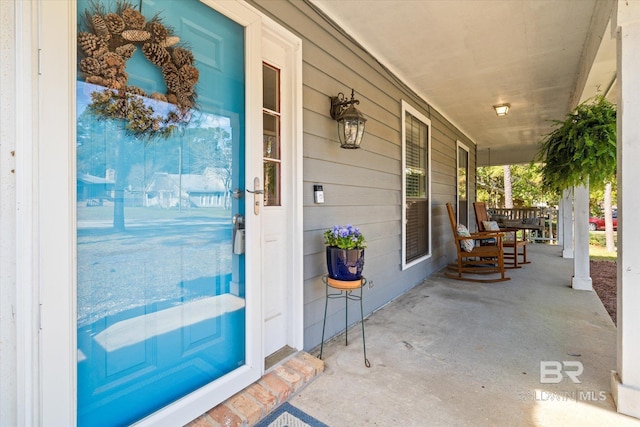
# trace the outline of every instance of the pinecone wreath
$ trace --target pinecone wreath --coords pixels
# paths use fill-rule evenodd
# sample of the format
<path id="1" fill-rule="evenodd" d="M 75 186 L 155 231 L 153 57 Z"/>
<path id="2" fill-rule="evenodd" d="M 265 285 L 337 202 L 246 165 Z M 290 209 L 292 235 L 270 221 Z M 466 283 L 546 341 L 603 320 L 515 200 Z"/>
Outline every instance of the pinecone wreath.
<path id="1" fill-rule="evenodd" d="M 199 71 L 194 67 L 194 55 L 186 46 L 181 46 L 179 37 L 174 34 L 172 28 L 164 25 L 161 18 L 157 15 L 148 20 L 128 0 L 119 0 L 114 11 L 109 11 L 98 1 L 92 2 L 90 8 L 85 11 L 83 22 L 84 29 L 78 33 L 78 43 L 80 50 L 79 70 L 86 82 L 106 87 L 102 92 L 92 94 L 92 102 L 89 106 L 94 113 L 107 118 L 124 119 L 127 123 L 127 129 L 139 136 L 168 136 L 176 126 L 187 121 L 189 117 L 189 109 L 194 108 L 197 96 L 195 87 L 199 79 Z M 167 94 L 156 93 L 148 94 L 140 88 L 129 85 L 126 63 L 139 48 L 148 60 L 161 69 L 167 88 Z M 176 105 L 177 109 L 168 113 L 165 117 L 155 116 L 153 108 L 145 104 L 139 97 L 144 97 Z"/>

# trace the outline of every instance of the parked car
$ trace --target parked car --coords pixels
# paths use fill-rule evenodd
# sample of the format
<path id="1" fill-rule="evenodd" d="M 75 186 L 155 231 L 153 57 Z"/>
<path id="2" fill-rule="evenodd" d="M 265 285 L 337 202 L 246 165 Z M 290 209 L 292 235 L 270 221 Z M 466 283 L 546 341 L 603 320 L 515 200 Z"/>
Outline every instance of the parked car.
<path id="1" fill-rule="evenodd" d="M 604 230 L 605 228 L 605 220 L 604 218 L 594 217 L 590 217 L 589 220 L 589 231 Z M 617 231 L 617 211 L 613 211 L 612 215 L 613 219 L 613 229 Z"/>

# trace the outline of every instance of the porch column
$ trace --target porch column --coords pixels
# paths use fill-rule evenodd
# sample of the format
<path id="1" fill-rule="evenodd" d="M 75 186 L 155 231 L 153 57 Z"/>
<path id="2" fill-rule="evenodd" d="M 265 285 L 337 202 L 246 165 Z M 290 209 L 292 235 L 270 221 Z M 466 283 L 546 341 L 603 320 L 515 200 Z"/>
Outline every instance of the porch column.
<path id="1" fill-rule="evenodd" d="M 593 290 L 590 276 L 589 253 L 589 231 L 588 227 L 589 207 L 589 186 L 584 186 L 574 187 L 573 191 L 574 196 L 574 276 L 572 279 L 572 288 L 580 290 Z"/>
<path id="2" fill-rule="evenodd" d="M 617 371 L 612 372 L 612 392 L 618 412 L 640 418 L 640 346 L 640 239 L 640 221 L 636 220 L 640 207 L 640 191 L 637 186 L 640 181 L 640 169 L 637 165 L 637 161 L 640 157 L 640 126 L 637 119 L 640 115 L 640 72 L 640 54 L 640 1 L 618 1 L 612 19 L 612 28 L 617 38 L 617 82 L 619 89 L 617 108 L 618 221 L 617 300 Z"/>
<path id="3" fill-rule="evenodd" d="M 557 237 L 557 245 L 563 248 L 564 237 L 563 235 L 564 229 L 563 214 L 565 208 L 563 202 L 562 195 L 558 202 L 557 225 L 556 229 Z"/>
<path id="4" fill-rule="evenodd" d="M 573 250 L 573 225 L 572 193 L 571 189 L 564 189 L 562 195 L 560 202 L 562 207 L 562 220 L 561 218 L 562 226 L 562 246 L 563 250 L 562 254 L 563 258 L 572 259 L 574 255 Z M 560 230 L 558 230 L 558 234 L 560 237 Z"/>
<path id="5" fill-rule="evenodd" d="M 558 202 L 557 227 L 556 225 L 557 240 L 556 241 L 558 246 L 563 247 L 563 216 L 562 218 L 564 206 L 563 208 L 562 197 Z"/>

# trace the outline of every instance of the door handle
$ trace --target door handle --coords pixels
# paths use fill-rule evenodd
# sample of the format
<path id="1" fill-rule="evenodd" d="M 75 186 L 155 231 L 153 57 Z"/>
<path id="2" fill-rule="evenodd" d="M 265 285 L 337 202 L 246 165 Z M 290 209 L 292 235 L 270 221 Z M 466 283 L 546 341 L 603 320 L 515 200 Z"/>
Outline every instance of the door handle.
<path id="1" fill-rule="evenodd" d="M 253 194 L 254 196 L 254 214 L 258 216 L 260 209 L 260 205 L 261 195 L 264 194 L 264 190 L 260 188 L 260 180 L 257 176 L 254 179 L 254 189 L 252 190 L 246 189 L 247 192 Z"/>

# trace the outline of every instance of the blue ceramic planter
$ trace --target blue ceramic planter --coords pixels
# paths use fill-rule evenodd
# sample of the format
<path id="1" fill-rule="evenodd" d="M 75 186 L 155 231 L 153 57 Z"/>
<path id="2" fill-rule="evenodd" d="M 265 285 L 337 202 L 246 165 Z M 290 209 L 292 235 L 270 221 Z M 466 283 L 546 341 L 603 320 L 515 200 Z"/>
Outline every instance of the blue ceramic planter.
<path id="1" fill-rule="evenodd" d="M 361 279 L 364 265 L 364 249 L 341 249 L 337 247 L 327 246 L 326 250 L 327 268 L 329 277 L 337 280 L 348 281 L 353 281 Z"/>

